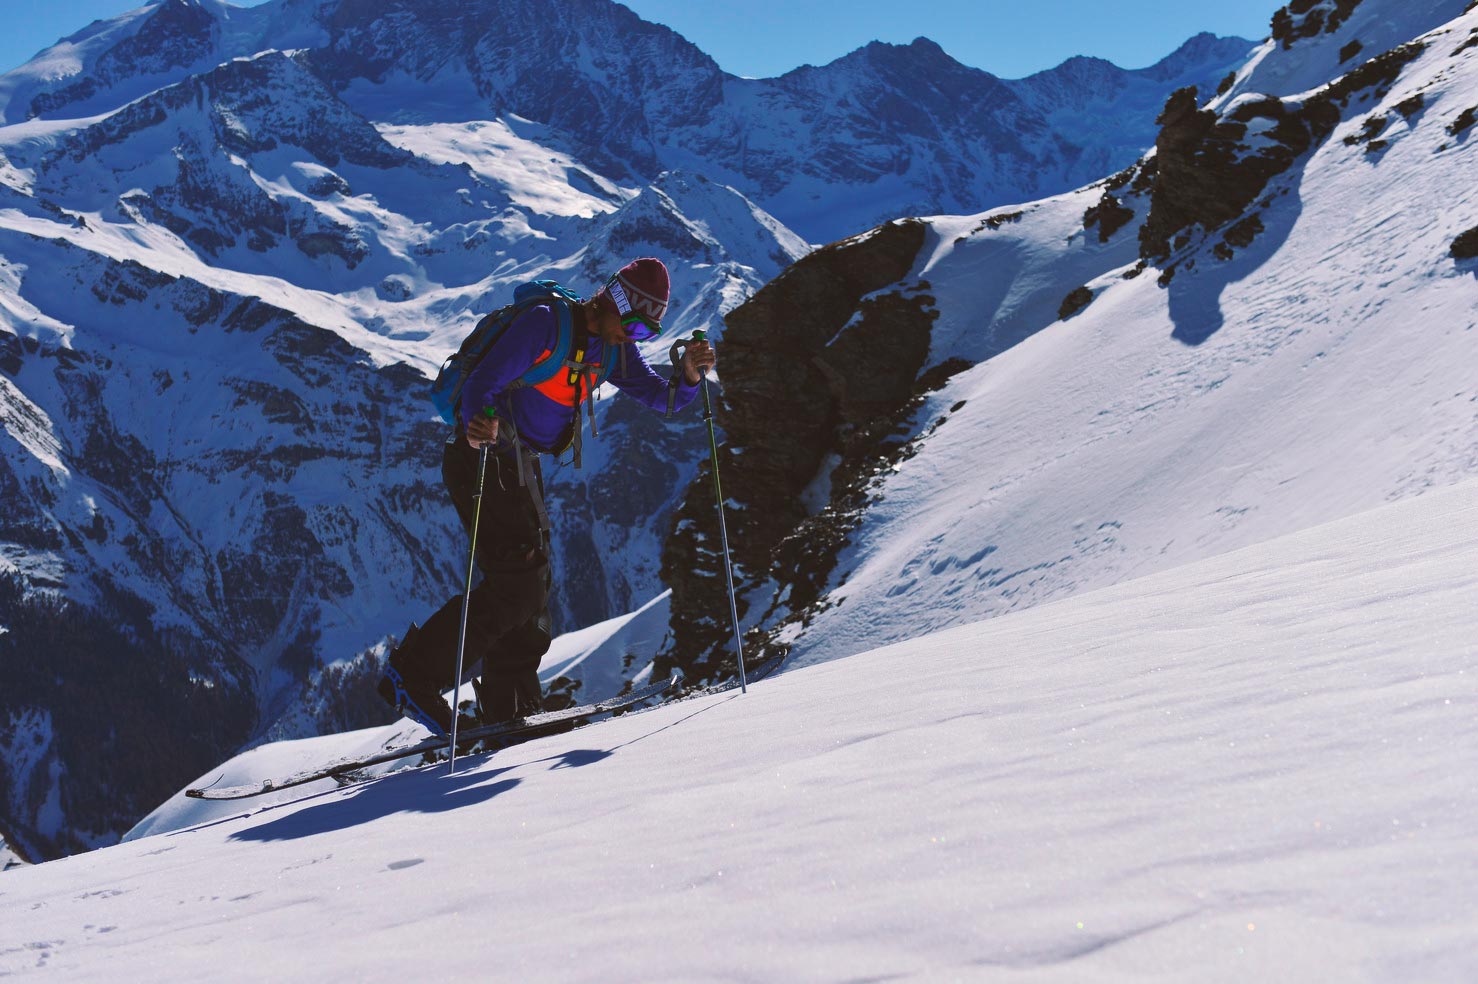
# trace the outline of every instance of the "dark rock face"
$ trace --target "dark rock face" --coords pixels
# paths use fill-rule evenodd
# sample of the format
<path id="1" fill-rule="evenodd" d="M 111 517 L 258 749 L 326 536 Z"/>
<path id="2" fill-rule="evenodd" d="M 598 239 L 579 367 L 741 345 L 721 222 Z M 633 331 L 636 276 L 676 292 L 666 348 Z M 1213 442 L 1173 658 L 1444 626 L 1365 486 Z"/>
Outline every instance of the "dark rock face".
<path id="1" fill-rule="evenodd" d="M 1295 0 L 1274 13 L 1271 24 L 1272 39 L 1279 41 L 1284 49 L 1290 49 L 1299 40 L 1337 31 L 1363 0 Z"/>
<path id="2" fill-rule="evenodd" d="M 510 112 L 554 126 L 576 137 L 581 156 L 615 175 L 630 175 L 630 164 L 651 178 L 659 169 L 654 129 L 701 124 L 721 101 L 724 75 L 713 60 L 668 28 L 643 22 L 626 7 L 598 0 L 551 3 L 546 0 L 475 0 L 454 4 L 428 4 L 415 0 L 343 0 L 324 4 L 319 18 L 333 41 L 310 56 L 316 72 L 339 88 L 358 78 L 380 81 L 396 70 L 424 81 L 450 65 L 465 71 L 493 115 Z"/>
<path id="3" fill-rule="evenodd" d="M 1066 320 L 1079 313 L 1090 305 L 1095 296 L 1090 288 L 1086 286 L 1081 286 L 1071 291 L 1064 299 L 1059 309 L 1058 316 L 1060 320 Z"/>
<path id="4" fill-rule="evenodd" d="M 1478 227 L 1474 227 L 1456 237 L 1450 247 L 1450 255 L 1456 260 L 1466 260 L 1478 258 Z"/>
<path id="5" fill-rule="evenodd" d="M 1106 191 L 1098 204 L 1086 210 L 1084 217 L 1084 228 L 1092 228 L 1097 226 L 1100 243 L 1108 243 L 1120 229 L 1134 218 L 1135 211 L 1124 206 L 1123 202 L 1110 191 Z"/>
<path id="6" fill-rule="evenodd" d="M 1171 253 L 1172 239 L 1196 224 L 1209 232 L 1238 217 L 1256 200 L 1273 176 L 1281 173 L 1312 146 L 1313 134 L 1300 115 L 1290 111 L 1281 100 L 1271 98 L 1242 106 L 1225 119 L 1197 107 L 1195 90 L 1185 89 L 1173 94 L 1160 118 L 1162 129 L 1156 143 L 1158 168 L 1150 213 L 1140 233 L 1141 255 L 1146 259 L 1163 259 Z M 1245 140 L 1250 121 L 1260 118 L 1275 121 L 1252 154 Z"/>
<path id="7" fill-rule="evenodd" d="M 0 636 L 0 666 L 5 667 L 0 699 L 0 793 L 17 842 L 27 856 L 43 860 L 105 844 L 189 780 L 229 755 L 248 735 L 256 717 L 250 669 L 214 644 L 153 628 L 148 604 L 125 591 L 107 590 L 94 608 L 42 594 L 29 594 L 23 578 L 0 575 L 0 620 L 10 630 Z M 59 810 L 67 822 L 58 828 L 45 820 Z"/>
<path id="8" fill-rule="evenodd" d="M 718 417 L 727 438 L 719 454 L 724 497 L 733 507 L 727 516 L 739 592 L 758 588 L 772 578 L 783 592 L 808 576 L 773 565 L 775 549 L 808 518 L 801 495 L 818 476 L 829 453 L 845 455 L 850 434 L 895 411 L 912 394 L 928 353 L 933 314 L 927 309 L 932 299 L 917 289 L 861 299 L 907 278 L 926 235 L 924 224 L 907 219 L 832 245 L 807 256 L 726 318 L 723 395 Z M 659 663 L 659 673 L 674 665 L 702 680 L 733 671 L 728 607 L 714 504 L 713 476 L 706 465 L 688 490 L 663 551 L 662 579 L 672 587 L 672 648 Z M 771 598 L 754 596 L 745 602 L 769 604 Z"/>
<path id="9" fill-rule="evenodd" d="M 1421 54 L 1425 46 L 1414 41 L 1377 56 L 1302 102 L 1272 98 L 1242 102 L 1223 117 L 1197 106 L 1195 89 L 1181 89 L 1172 95 L 1159 119 L 1162 127 L 1157 143 L 1156 170 L 1150 212 L 1140 231 L 1141 256 L 1148 261 L 1163 261 L 1191 239 L 1193 227 L 1208 233 L 1238 219 L 1263 196 L 1270 182 L 1330 135 L 1352 102 L 1383 98 L 1404 67 Z M 1384 129 L 1383 119 L 1371 122 L 1366 139 Z M 1249 138 L 1249 123 L 1260 123 L 1257 139 Z M 1231 237 L 1247 242 L 1245 225 Z"/>
<path id="10" fill-rule="evenodd" d="M 918 167 L 936 172 L 942 194 L 962 191 L 970 172 L 1009 173 L 1023 160 L 1032 162 L 1045 154 L 1048 126 L 1008 85 L 989 73 L 954 62 L 932 41 L 921 38 L 906 46 L 874 42 L 827 67 L 804 66 L 766 84 L 765 102 L 804 120 L 805 133 L 786 135 L 786 141 L 767 148 L 752 139 L 744 160 L 736 162 L 764 196 L 779 192 L 800 173 L 835 180 L 868 183 Z M 853 90 L 848 98 L 840 101 L 828 96 L 840 82 Z M 990 146 L 964 138 L 966 134 L 990 134 Z M 797 136 L 805 151 L 796 155 Z"/>

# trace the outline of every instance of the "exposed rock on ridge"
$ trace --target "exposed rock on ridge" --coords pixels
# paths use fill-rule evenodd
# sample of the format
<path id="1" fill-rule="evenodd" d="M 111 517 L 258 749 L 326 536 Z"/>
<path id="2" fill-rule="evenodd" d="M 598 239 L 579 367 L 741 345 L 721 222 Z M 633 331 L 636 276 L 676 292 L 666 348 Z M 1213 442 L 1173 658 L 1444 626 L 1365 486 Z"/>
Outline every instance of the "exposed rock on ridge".
<path id="1" fill-rule="evenodd" d="M 1249 94 L 1240 97 L 1221 113 L 1198 108 L 1195 89 L 1181 89 L 1172 95 L 1159 119 L 1162 128 L 1156 143 L 1155 180 L 1150 213 L 1140 232 L 1141 256 L 1148 261 L 1162 261 L 1192 241 L 1194 227 L 1209 233 L 1239 218 L 1250 224 L 1257 217 L 1244 215 L 1268 188 L 1270 183 L 1330 136 L 1351 103 L 1382 98 L 1403 68 L 1425 50 L 1422 42 L 1411 42 L 1378 56 L 1302 101 Z M 1228 230 L 1228 243 L 1246 246 L 1247 229 Z"/>
<path id="2" fill-rule="evenodd" d="M 926 238 L 926 226 L 915 220 L 904 220 L 811 253 L 726 318 L 723 394 L 718 416 L 726 438 L 721 451 L 721 477 L 729 512 L 730 541 L 740 593 L 759 590 L 741 603 L 741 619 L 753 603 L 767 604 L 775 586 L 782 591 L 805 574 L 772 567 L 775 549 L 808 516 L 801 494 L 823 475 L 829 453 L 844 459 L 849 433 L 895 411 L 912 392 L 928 353 L 932 320 L 928 296 L 916 290 L 867 297 L 906 279 Z M 714 508 L 712 475 L 705 466 L 689 488 L 663 552 L 663 580 L 672 587 L 672 647 L 659 664 L 659 672 L 677 664 L 694 678 L 707 679 L 733 671 L 727 598 Z"/>

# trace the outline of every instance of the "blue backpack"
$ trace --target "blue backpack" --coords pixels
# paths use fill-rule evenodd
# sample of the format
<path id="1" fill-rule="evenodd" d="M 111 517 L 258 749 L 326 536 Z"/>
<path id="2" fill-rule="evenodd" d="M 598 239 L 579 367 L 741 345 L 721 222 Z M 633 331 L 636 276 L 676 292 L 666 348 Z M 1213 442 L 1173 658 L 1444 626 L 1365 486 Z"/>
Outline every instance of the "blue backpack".
<path id="1" fill-rule="evenodd" d="M 444 362 L 430 390 L 430 397 L 447 424 L 457 425 L 460 400 L 466 379 L 492 346 L 518 315 L 539 304 L 549 304 L 558 316 L 558 339 L 549 355 L 537 362 L 515 382 L 515 386 L 535 386 L 548 381 L 564 368 L 569 355 L 573 334 L 572 306 L 583 303 L 583 299 L 573 291 L 551 280 L 535 280 L 518 285 L 514 292 L 514 302 L 482 318 L 464 340 L 458 350 Z"/>

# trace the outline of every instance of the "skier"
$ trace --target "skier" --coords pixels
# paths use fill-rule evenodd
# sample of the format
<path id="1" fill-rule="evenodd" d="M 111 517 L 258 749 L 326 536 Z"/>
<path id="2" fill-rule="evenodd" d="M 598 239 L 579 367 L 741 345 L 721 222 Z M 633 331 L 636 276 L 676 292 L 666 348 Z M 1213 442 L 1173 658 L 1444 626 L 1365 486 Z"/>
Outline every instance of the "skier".
<path id="1" fill-rule="evenodd" d="M 547 603 L 551 585 L 549 521 L 544 502 L 539 453 L 558 455 L 572 448 L 576 467 L 580 464 L 581 406 L 588 405 L 602 377 L 652 409 L 671 413 L 693 401 L 704 373 L 716 365 L 716 356 L 707 341 L 690 342 L 670 381 L 649 367 L 634 343 L 658 336 L 669 299 L 669 272 L 659 259 L 647 257 L 628 263 L 588 301 L 570 306 L 569 352 L 560 353 L 558 300 L 538 304 L 519 313 L 463 382 L 457 425 L 444 447 L 442 477 L 465 529 L 472 531 L 480 447 L 490 447 L 475 548 L 482 579 L 467 601 L 466 656 L 469 664 L 481 655 L 484 671 L 473 687 L 482 724 L 538 713 L 543 703 L 537 668 L 552 639 Z M 418 626 L 413 624 L 390 657 L 378 692 L 390 704 L 435 732 L 452 731 L 452 711 L 440 693 L 454 684 L 454 659 L 461 625 L 463 595 L 458 593 Z M 569 369 L 538 385 L 520 386 L 520 379 L 534 364 L 559 356 Z"/>

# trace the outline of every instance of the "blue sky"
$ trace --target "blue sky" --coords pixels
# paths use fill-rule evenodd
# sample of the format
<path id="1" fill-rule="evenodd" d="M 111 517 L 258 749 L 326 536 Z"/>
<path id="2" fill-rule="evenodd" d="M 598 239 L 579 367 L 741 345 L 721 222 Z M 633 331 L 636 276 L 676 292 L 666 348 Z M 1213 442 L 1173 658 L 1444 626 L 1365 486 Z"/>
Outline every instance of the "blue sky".
<path id="1" fill-rule="evenodd" d="M 937 41 L 957 60 L 1010 79 L 1048 68 L 1075 54 L 1096 55 L 1130 69 L 1152 64 L 1200 30 L 1258 40 L 1266 36 L 1270 17 L 1283 0 L 1219 0 L 1213 3 L 1178 0 L 792 0 L 627 0 L 626 5 L 648 20 L 669 25 L 715 58 L 727 72 L 758 77 L 774 76 L 802 64 L 824 64 L 874 39 L 904 44 L 922 35 Z M 0 0 L 9 15 L 0 38 L 0 72 L 20 65 L 38 51 L 93 21 L 144 5 L 137 0 Z"/>

